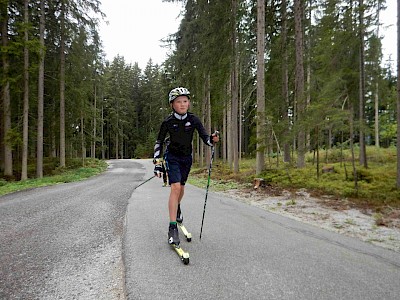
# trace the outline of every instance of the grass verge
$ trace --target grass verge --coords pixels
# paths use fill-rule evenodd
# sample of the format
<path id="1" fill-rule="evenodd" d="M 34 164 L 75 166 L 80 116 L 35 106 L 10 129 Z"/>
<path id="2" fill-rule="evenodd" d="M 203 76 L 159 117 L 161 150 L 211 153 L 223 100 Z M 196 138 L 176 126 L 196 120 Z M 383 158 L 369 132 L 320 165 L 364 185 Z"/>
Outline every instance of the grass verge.
<path id="1" fill-rule="evenodd" d="M 66 161 L 66 168 L 55 167 L 50 171 L 49 165 L 54 163 L 48 160 L 46 163 L 46 175 L 42 178 L 32 178 L 27 180 L 21 181 L 0 179 L 0 196 L 14 192 L 33 188 L 58 184 L 63 183 L 78 181 L 85 179 L 103 172 L 108 166 L 106 162 L 98 159 L 85 159 L 85 164 L 82 168 L 82 159 L 70 159 Z"/>
<path id="2" fill-rule="evenodd" d="M 368 168 L 361 167 L 357 162 L 355 162 L 357 185 L 355 183 L 355 178 L 351 161 L 351 154 L 349 150 L 333 149 L 319 153 L 321 163 L 317 164 L 315 153 L 309 153 L 306 157 L 306 167 L 300 169 L 293 165 L 284 163 L 276 157 L 268 159 L 266 163 L 267 168 L 262 174 L 255 176 L 255 159 L 242 159 L 240 163 L 239 172 L 235 174 L 228 166 L 219 160 L 213 164 L 210 186 L 213 190 L 220 191 L 230 189 L 252 189 L 254 177 L 261 178 L 266 186 L 291 190 L 306 189 L 314 196 L 330 195 L 340 199 L 346 199 L 356 207 L 368 208 L 378 212 L 390 208 L 400 209 L 400 190 L 396 188 L 396 148 L 378 149 L 374 147 L 367 147 Z M 192 170 L 192 175 L 189 179 L 189 183 L 205 188 L 207 184 L 208 169 L 194 166 Z M 326 169 L 330 171 L 324 173 Z"/>

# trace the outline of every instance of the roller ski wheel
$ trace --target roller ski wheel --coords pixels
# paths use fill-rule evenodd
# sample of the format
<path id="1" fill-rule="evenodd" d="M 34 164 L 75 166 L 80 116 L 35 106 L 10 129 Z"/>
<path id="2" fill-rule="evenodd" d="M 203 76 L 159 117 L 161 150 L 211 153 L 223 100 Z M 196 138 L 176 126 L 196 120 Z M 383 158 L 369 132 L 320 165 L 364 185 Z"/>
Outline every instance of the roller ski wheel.
<path id="1" fill-rule="evenodd" d="M 189 253 L 184 251 L 180 246 L 180 245 L 171 244 L 171 245 L 180 258 L 182 262 L 186 265 L 190 264 L 189 263 Z"/>
<path id="2" fill-rule="evenodd" d="M 177 224 L 179 228 L 182 232 L 186 238 L 187 242 L 191 242 L 192 236 L 192 234 L 188 232 L 188 231 L 185 226 L 181 223 L 177 223 Z"/>
<path id="3" fill-rule="evenodd" d="M 176 220 L 177 222 L 177 224 L 180 229 L 185 236 L 187 241 L 190 242 L 191 242 L 192 236 L 188 231 L 183 224 L 183 216 L 182 212 L 180 208 L 180 205 L 178 204 Z"/>

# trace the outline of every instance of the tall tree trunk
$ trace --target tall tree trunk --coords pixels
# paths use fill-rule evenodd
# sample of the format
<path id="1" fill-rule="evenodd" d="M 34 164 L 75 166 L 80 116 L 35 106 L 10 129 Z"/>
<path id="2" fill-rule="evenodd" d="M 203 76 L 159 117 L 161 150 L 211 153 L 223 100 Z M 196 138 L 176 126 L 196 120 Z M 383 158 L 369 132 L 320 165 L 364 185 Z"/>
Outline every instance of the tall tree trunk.
<path id="1" fill-rule="evenodd" d="M 265 149 L 265 90 L 265 69 L 264 71 L 265 63 L 264 59 L 265 51 L 265 0 L 257 0 L 257 123 L 256 136 L 257 140 L 256 167 L 256 175 L 260 174 L 265 168 L 265 159 L 264 155 Z"/>
<path id="2" fill-rule="evenodd" d="M 4 166 L 4 131 L 3 129 L 4 123 L 3 116 L 4 118 L 4 113 L 2 110 L 0 113 L 0 174 L 3 174 Z M 3 88 L 1 85 L 0 90 L 0 106 L 3 107 Z"/>
<path id="3" fill-rule="evenodd" d="M 4 123 L 3 127 L 4 149 L 4 176 L 13 176 L 13 165 L 12 148 L 8 139 L 11 128 L 11 121 L 10 88 L 10 84 L 8 75 L 9 71 L 9 61 L 7 52 L 3 52 L 2 55 L 3 73 L 4 79 L 2 83 L 3 112 L 3 119 Z M 7 49 L 8 45 L 8 1 L 4 1 L 1 5 L 2 21 L 2 46 Z"/>
<path id="4" fill-rule="evenodd" d="M 203 76 L 203 79 L 202 94 L 201 93 L 202 100 L 201 112 L 202 111 L 201 117 L 202 115 L 201 120 L 204 126 L 206 126 L 207 118 L 208 120 L 207 113 L 207 91 L 207 81 L 207 77 L 204 73 Z M 206 153 L 205 149 L 205 145 L 198 139 L 197 138 L 198 154 L 198 160 L 199 166 L 200 168 L 204 166 L 204 161 L 205 161 L 207 166 L 207 159 L 205 160 L 205 156 L 204 153 Z"/>
<path id="5" fill-rule="evenodd" d="M 376 75 L 375 82 L 375 93 L 374 106 L 375 114 L 374 121 L 375 141 L 375 145 L 378 149 L 380 146 L 379 123 L 379 72 L 380 70 L 379 61 L 377 58 L 375 68 Z M 381 2 L 379 1 L 378 1 L 377 14 L 377 31 L 376 35 L 379 39 L 380 19 Z"/>
<path id="6" fill-rule="evenodd" d="M 400 79 L 399 81 L 400 75 L 400 0 L 397 0 L 397 79 L 398 77 L 397 84 L 397 188 L 400 189 Z"/>
<path id="7" fill-rule="evenodd" d="M 233 140 L 232 142 L 233 137 L 232 126 L 232 89 L 231 84 L 232 86 L 232 80 L 230 76 L 228 86 L 228 95 L 226 111 L 227 111 L 227 139 L 226 137 L 227 143 L 227 160 L 230 170 L 232 170 L 233 158 L 233 153 L 232 148 Z"/>
<path id="8" fill-rule="evenodd" d="M 29 54 L 28 43 L 29 39 L 28 32 L 29 12 L 28 10 L 29 4 L 29 0 L 25 0 L 24 3 L 24 64 L 24 73 L 23 78 L 24 84 L 23 107 L 23 138 L 22 161 L 21 180 L 27 180 L 28 147 L 28 135 L 29 113 Z"/>
<path id="9" fill-rule="evenodd" d="M 315 128 L 316 134 L 316 140 L 317 138 L 316 147 L 316 165 L 317 177 L 318 181 L 320 177 L 320 170 L 319 172 L 320 164 L 320 158 L 319 149 L 320 145 L 319 138 L 320 132 L 318 124 L 316 130 Z"/>
<path id="10" fill-rule="evenodd" d="M 82 166 L 85 166 L 86 150 L 85 141 L 84 124 L 84 120 L 83 109 L 82 107 L 80 119 L 81 119 L 81 133 L 80 131 L 81 139 L 81 152 Z"/>
<path id="11" fill-rule="evenodd" d="M 297 119 L 300 125 L 299 129 L 298 138 L 298 154 L 297 167 L 301 168 L 305 167 L 305 128 L 303 128 L 302 120 L 304 119 L 305 108 L 304 77 L 304 58 L 303 27 L 302 23 L 304 12 L 302 2 L 302 0 L 294 0 L 295 12 L 295 28 L 296 62 L 295 89 L 295 94 L 297 105 Z"/>
<path id="12" fill-rule="evenodd" d="M 101 159 L 105 159 L 104 139 L 104 111 L 103 102 L 102 100 L 101 111 Z"/>
<path id="13" fill-rule="evenodd" d="M 40 0 L 40 22 L 39 26 L 40 36 L 39 62 L 38 87 L 38 109 L 37 132 L 37 150 L 36 173 L 36 178 L 43 178 L 43 133 L 44 111 L 44 54 L 44 40 L 45 18 L 45 0 Z"/>
<path id="14" fill-rule="evenodd" d="M 232 66 L 233 69 L 230 71 L 232 72 L 231 77 L 232 82 L 231 84 L 232 90 L 231 121 L 231 138 L 232 136 L 231 148 L 230 150 L 232 154 L 232 164 L 234 173 L 238 173 L 239 169 L 238 158 L 238 136 L 239 138 L 238 131 L 238 106 L 237 81 L 236 83 L 237 75 L 237 70 L 235 70 L 235 66 Z"/>
<path id="15" fill-rule="evenodd" d="M 232 54 L 231 70 L 232 74 L 231 78 L 232 82 L 231 84 L 232 92 L 232 145 L 233 165 L 233 169 L 234 173 L 239 173 L 238 146 L 238 140 L 239 136 L 238 131 L 238 84 L 238 72 L 239 60 L 237 28 L 237 0 L 232 0 Z"/>
<path id="16" fill-rule="evenodd" d="M 96 139 L 97 115 L 97 86 L 95 81 L 94 88 L 94 106 L 93 111 L 94 109 L 93 122 L 93 134 L 91 152 L 91 157 L 94 158 L 96 157 Z"/>
<path id="17" fill-rule="evenodd" d="M 104 137 L 105 139 L 104 132 L 104 98 L 103 93 L 102 91 L 101 102 L 101 150 L 102 156 L 101 156 L 104 161 L 105 157 L 105 152 Z"/>
<path id="18" fill-rule="evenodd" d="M 117 105 L 116 122 L 116 127 L 115 125 L 116 131 L 116 138 L 115 145 L 116 149 L 115 151 L 116 155 L 116 159 L 119 159 L 119 98 L 117 98 Z M 151 118 L 151 115 L 150 116 Z"/>
<path id="19" fill-rule="evenodd" d="M 227 126 L 228 128 L 227 121 L 227 108 L 226 105 L 223 109 L 223 138 L 221 142 L 222 148 L 222 157 L 224 162 L 226 163 L 227 161 L 227 145 L 228 137 L 227 133 L 228 131 Z"/>
<path id="20" fill-rule="evenodd" d="M 308 15 L 307 22 L 308 20 L 307 41 L 307 46 L 305 50 L 307 59 L 306 76 L 306 102 L 304 106 L 309 107 L 311 103 L 311 71 L 312 73 L 311 64 L 311 46 L 312 40 L 311 31 L 310 33 L 312 26 L 312 0 L 307 0 L 308 6 L 308 10 L 307 8 Z M 311 136 L 310 131 L 308 127 L 305 128 L 306 132 L 306 149 L 310 150 L 311 146 Z"/>
<path id="21" fill-rule="evenodd" d="M 121 135 L 120 142 L 120 158 L 123 159 L 124 157 L 124 131 L 123 124 L 121 127 L 121 132 L 120 137 Z"/>
<path id="22" fill-rule="evenodd" d="M 118 128 L 117 131 L 115 134 L 115 149 L 116 147 L 115 151 L 116 159 L 119 159 L 119 139 Z"/>
<path id="23" fill-rule="evenodd" d="M 66 32 L 65 23 L 65 0 L 61 0 L 61 25 L 60 48 L 60 147 L 60 151 L 59 155 L 60 159 L 60 167 L 66 167 L 65 154 L 65 30 Z"/>
<path id="24" fill-rule="evenodd" d="M 353 119 L 354 117 L 354 113 L 353 104 L 351 104 L 349 115 L 350 137 L 350 147 L 352 159 L 352 165 L 354 181 L 354 188 L 358 194 L 358 178 L 355 161 L 354 144 L 354 123 Z"/>
<path id="25" fill-rule="evenodd" d="M 207 131 L 207 132 L 211 133 L 212 129 L 211 122 L 211 100 L 210 81 L 210 75 L 209 72 L 206 76 L 206 78 L 205 83 L 206 81 L 205 90 L 206 109 L 205 114 L 206 118 L 205 123 L 205 127 Z M 207 165 L 209 165 L 211 158 L 211 154 L 209 150 L 207 150 L 206 153 L 206 159 Z M 203 146 L 205 146 L 203 142 Z"/>
<path id="26" fill-rule="evenodd" d="M 290 149 L 290 144 L 288 140 L 290 128 L 290 122 L 288 114 L 289 105 L 290 105 L 289 101 L 288 78 L 288 62 L 287 39 L 287 4 L 286 0 L 282 0 L 281 12 L 282 14 L 282 53 L 281 51 L 283 57 L 282 62 L 282 97 L 285 103 L 284 108 L 282 112 L 283 116 L 283 122 L 287 126 L 284 131 L 284 136 L 285 140 L 284 145 L 284 162 L 291 162 Z"/>
<path id="27" fill-rule="evenodd" d="M 56 158 L 57 156 L 56 134 L 55 131 L 52 130 L 51 133 L 51 156 L 52 158 Z M 51 121 L 52 125 L 52 128 L 56 128 L 56 121 L 53 116 L 53 120 Z"/>
<path id="28" fill-rule="evenodd" d="M 375 83 L 375 91 L 374 108 L 375 112 L 374 121 L 375 140 L 375 144 L 376 148 L 380 148 L 380 143 L 379 124 L 379 88 L 378 77 L 377 80 Z"/>
<path id="29" fill-rule="evenodd" d="M 242 75 L 242 70 L 240 62 L 239 63 L 239 73 L 238 71 L 239 79 L 239 103 L 238 120 L 239 130 L 238 128 L 239 136 L 238 140 L 239 142 L 239 146 L 238 150 L 239 162 L 241 162 L 243 149 L 244 140 L 243 137 L 243 124 L 242 120 L 243 104 L 243 93 L 242 82 L 242 78 L 241 73 Z"/>
<path id="30" fill-rule="evenodd" d="M 363 0 L 359 0 L 359 19 L 360 25 L 359 23 L 360 45 L 360 61 L 359 66 L 360 70 L 359 80 L 360 84 L 359 91 L 359 125 L 360 151 L 359 160 L 360 164 L 367 168 L 366 146 L 365 144 L 364 117 L 365 95 L 365 66 L 364 62 L 365 58 L 364 57 L 365 53 L 364 46 L 364 7 Z"/>

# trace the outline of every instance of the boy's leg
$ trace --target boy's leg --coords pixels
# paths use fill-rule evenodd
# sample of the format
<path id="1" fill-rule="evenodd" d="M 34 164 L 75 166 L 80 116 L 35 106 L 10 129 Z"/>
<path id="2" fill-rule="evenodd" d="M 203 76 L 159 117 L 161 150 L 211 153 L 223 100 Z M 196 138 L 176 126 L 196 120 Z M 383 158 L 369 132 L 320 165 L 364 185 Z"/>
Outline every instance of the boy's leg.
<path id="1" fill-rule="evenodd" d="M 181 189 L 180 194 L 178 200 L 178 204 L 180 204 L 184 195 L 185 186 L 183 185 L 181 185 Z"/>
<path id="2" fill-rule="evenodd" d="M 187 158 L 183 158 L 175 157 L 171 155 L 167 155 L 167 170 L 169 177 L 169 181 L 171 188 L 168 205 L 169 211 L 170 222 L 169 231 L 169 243 L 180 244 L 179 236 L 177 228 L 177 212 L 178 206 L 182 199 L 184 194 L 184 186 L 188 176 L 190 169 L 192 161 L 191 157 Z"/>
<path id="3" fill-rule="evenodd" d="M 192 158 L 193 157 L 189 156 L 181 159 L 180 164 L 181 181 L 180 179 L 181 187 L 181 189 L 179 197 L 177 210 L 176 213 L 176 221 L 180 223 L 184 222 L 183 221 L 183 216 L 182 212 L 180 208 L 180 204 L 183 198 L 185 190 L 185 185 L 189 175 L 192 163 Z"/>
<path id="4" fill-rule="evenodd" d="M 183 221 L 183 216 L 180 208 L 180 204 L 184 195 L 185 186 L 183 185 L 181 185 L 181 191 L 178 202 L 178 206 L 176 216 L 176 220 L 178 223 L 182 223 Z"/>
<path id="5" fill-rule="evenodd" d="M 168 207 L 169 207 L 169 212 L 170 222 L 176 222 L 176 216 L 178 205 L 181 200 L 183 196 L 183 191 L 184 189 L 180 182 L 176 182 L 178 183 L 173 183 L 171 184 L 171 188 Z"/>
<path id="6" fill-rule="evenodd" d="M 177 211 L 179 198 L 181 192 L 181 186 L 179 182 L 177 183 L 173 183 L 171 184 L 171 188 L 169 200 L 168 204 L 169 208 L 169 212 L 170 222 L 168 236 L 169 240 L 168 240 L 170 244 L 180 245 L 179 244 L 180 242 L 179 235 L 177 227 L 176 218 Z"/>

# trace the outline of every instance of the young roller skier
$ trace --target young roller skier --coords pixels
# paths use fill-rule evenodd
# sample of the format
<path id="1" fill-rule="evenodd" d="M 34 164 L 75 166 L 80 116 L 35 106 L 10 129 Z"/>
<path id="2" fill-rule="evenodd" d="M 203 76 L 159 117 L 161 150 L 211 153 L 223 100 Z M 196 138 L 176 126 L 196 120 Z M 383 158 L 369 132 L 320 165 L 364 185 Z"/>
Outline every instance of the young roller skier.
<path id="1" fill-rule="evenodd" d="M 169 103 L 173 111 L 171 115 L 162 122 L 154 149 L 154 157 L 153 162 L 155 165 L 154 172 L 156 177 L 161 177 L 162 171 L 162 164 L 161 160 L 163 147 L 163 143 L 168 133 L 170 142 L 166 149 L 164 157 L 168 175 L 169 183 L 171 187 L 168 204 L 170 223 L 168 233 L 168 243 L 178 245 L 180 244 L 177 222 L 183 222 L 183 217 L 180 208 L 180 204 L 184 194 L 184 189 L 192 164 L 192 142 L 195 129 L 204 143 L 210 146 L 219 141 L 217 134 L 208 135 L 204 127 L 198 117 L 188 111 L 190 104 L 190 92 L 185 87 L 178 87 L 171 90 L 169 94 Z"/>

